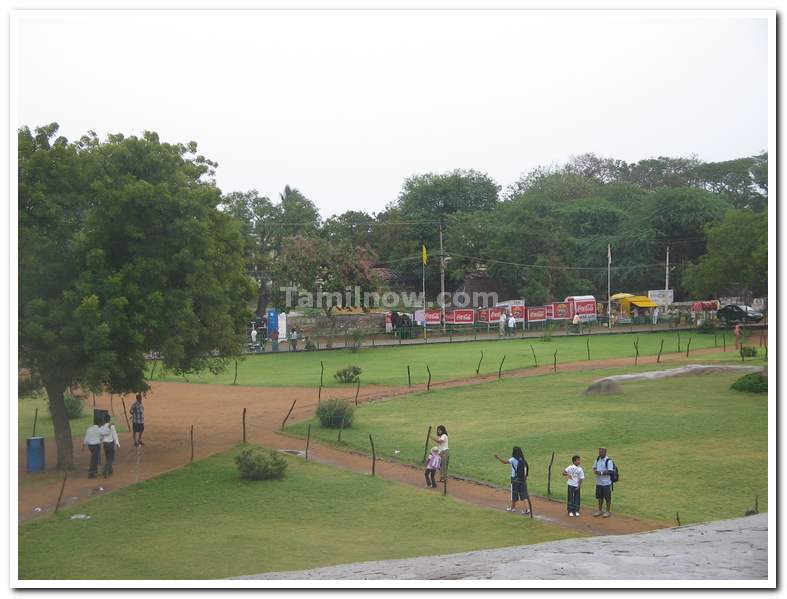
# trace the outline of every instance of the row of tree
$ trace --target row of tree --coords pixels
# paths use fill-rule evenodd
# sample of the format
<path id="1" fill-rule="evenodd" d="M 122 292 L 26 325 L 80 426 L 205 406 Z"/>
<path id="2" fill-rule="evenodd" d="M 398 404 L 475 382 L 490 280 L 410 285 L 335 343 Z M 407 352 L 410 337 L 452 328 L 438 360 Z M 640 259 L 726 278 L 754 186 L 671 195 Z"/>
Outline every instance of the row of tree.
<path id="1" fill-rule="evenodd" d="M 258 283 L 258 309 L 283 301 L 277 289 L 292 282 L 310 290 L 318 279 L 326 290 L 340 290 L 359 281 L 332 276 L 330 272 L 370 263 L 387 267 L 400 275 L 399 284 L 420 289 L 421 275 L 419 248 L 425 243 L 435 256 L 441 231 L 446 256 L 448 290 L 462 288 L 468 276 L 482 276 L 510 297 L 523 297 L 533 305 L 583 292 L 605 297 L 607 285 L 607 247 L 612 247 L 614 289 L 638 291 L 664 287 L 666 249 L 670 250 L 671 284 L 679 298 L 764 293 L 767 279 L 767 154 L 718 163 L 704 163 L 695 158 L 654 158 L 631 164 L 590 154 L 574 158 L 565 165 L 534 169 L 504 190 L 487 174 L 471 170 L 414 175 L 405 181 L 399 197 L 378 214 L 349 211 L 322 221 L 314 204 L 296 190 L 287 188 L 276 204 L 254 192 L 228 194 L 223 207 L 242 222 L 249 242 L 246 255 L 249 269 Z M 429 265 L 428 291 L 431 296 L 439 290 L 438 260 Z M 308 256 L 315 268 L 303 270 L 287 262 Z M 382 284 L 372 276 L 360 280 L 369 287 Z M 337 254 L 324 251 L 326 240 Z M 288 244 L 298 248 L 297 252 L 286 252 Z"/>

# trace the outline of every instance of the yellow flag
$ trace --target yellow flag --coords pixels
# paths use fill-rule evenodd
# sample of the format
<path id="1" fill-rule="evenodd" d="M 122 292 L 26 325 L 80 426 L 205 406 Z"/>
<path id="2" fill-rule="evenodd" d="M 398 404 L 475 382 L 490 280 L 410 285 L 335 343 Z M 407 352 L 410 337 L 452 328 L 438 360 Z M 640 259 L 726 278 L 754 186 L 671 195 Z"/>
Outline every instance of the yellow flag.
<path id="1" fill-rule="evenodd" d="M 425 245 L 422 245 L 422 261 L 423 265 L 427 265 L 428 261 L 428 259 L 427 250 Z"/>

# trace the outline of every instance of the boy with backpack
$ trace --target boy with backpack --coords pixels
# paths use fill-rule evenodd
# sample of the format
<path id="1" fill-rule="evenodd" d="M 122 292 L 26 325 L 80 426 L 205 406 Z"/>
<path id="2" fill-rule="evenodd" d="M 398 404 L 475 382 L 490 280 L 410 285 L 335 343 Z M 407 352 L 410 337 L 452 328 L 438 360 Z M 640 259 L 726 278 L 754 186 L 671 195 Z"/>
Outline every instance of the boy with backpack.
<path id="1" fill-rule="evenodd" d="M 512 457 L 507 460 L 502 459 L 498 454 L 494 454 L 497 460 L 504 464 L 509 464 L 512 470 L 511 475 L 511 504 L 505 510 L 515 514 L 517 501 L 521 500 L 523 501 L 527 500 L 529 505 L 529 498 L 527 489 L 526 480 L 528 473 L 528 464 L 524 457 L 522 449 L 518 446 L 514 446 L 512 452 Z M 531 510 L 528 508 L 521 511 L 523 515 L 531 514 Z"/>
<path id="2" fill-rule="evenodd" d="M 613 483 L 618 481 L 618 470 L 612 459 L 607 456 L 606 448 L 599 448 L 599 453 L 593 466 L 593 471 L 596 476 L 596 497 L 598 501 L 598 510 L 592 515 L 607 518 L 611 516 L 611 499 L 613 487 Z M 603 503 L 606 503 L 606 510 L 603 509 Z"/>

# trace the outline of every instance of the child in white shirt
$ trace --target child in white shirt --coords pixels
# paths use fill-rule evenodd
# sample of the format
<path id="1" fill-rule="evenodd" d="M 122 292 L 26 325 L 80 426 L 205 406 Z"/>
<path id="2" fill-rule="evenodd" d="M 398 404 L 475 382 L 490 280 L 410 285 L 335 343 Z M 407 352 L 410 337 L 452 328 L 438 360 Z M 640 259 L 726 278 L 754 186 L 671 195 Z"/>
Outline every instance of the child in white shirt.
<path id="1" fill-rule="evenodd" d="M 569 517 L 580 517 L 580 488 L 585 476 L 583 468 L 580 466 L 581 462 L 581 457 L 575 454 L 572 458 L 572 464 L 563 470 L 563 476 L 567 476 L 567 508 Z"/>

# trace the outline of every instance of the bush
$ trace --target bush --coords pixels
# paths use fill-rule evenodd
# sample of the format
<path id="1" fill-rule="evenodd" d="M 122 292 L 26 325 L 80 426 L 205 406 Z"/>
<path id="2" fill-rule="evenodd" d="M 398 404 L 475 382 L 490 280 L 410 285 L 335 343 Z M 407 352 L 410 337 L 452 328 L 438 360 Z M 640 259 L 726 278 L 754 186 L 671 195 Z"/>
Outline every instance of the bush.
<path id="1" fill-rule="evenodd" d="M 700 333 L 708 333 L 708 334 L 716 332 L 717 327 L 716 323 L 708 319 L 702 320 L 697 328 Z"/>
<path id="2" fill-rule="evenodd" d="M 20 371 L 18 378 L 18 397 L 22 397 L 27 395 L 31 395 L 42 388 L 42 383 L 40 377 L 37 373 L 28 371 Z"/>
<path id="3" fill-rule="evenodd" d="M 280 455 L 276 451 L 264 449 L 258 446 L 252 446 L 244 449 L 235 459 L 241 478 L 248 480 L 274 480 L 282 478 L 288 465 L 287 461 Z"/>
<path id="4" fill-rule="evenodd" d="M 350 383 L 357 382 L 358 378 L 362 371 L 360 367 L 356 366 L 348 366 L 339 370 L 335 373 L 334 377 L 338 382 L 343 383 Z"/>
<path id="5" fill-rule="evenodd" d="M 545 325 L 542 335 L 540 340 L 544 342 L 552 342 L 552 332 L 554 329 L 554 325 L 550 324 Z"/>
<path id="6" fill-rule="evenodd" d="M 344 422 L 343 427 L 348 428 L 352 426 L 354 414 L 354 407 L 348 402 L 338 399 L 331 399 L 319 402 L 315 415 L 319 418 L 322 428 L 340 428 Z"/>
<path id="7" fill-rule="evenodd" d="M 738 391 L 757 393 L 765 393 L 768 389 L 767 379 L 760 374 L 761 373 L 754 373 L 746 374 L 737 380 L 731 385 L 731 389 Z"/>
<path id="8" fill-rule="evenodd" d="M 307 337 L 305 341 L 305 350 L 308 351 L 313 351 L 318 349 L 318 347 L 316 343 L 309 337 Z"/>
<path id="9" fill-rule="evenodd" d="M 347 339 L 349 339 L 350 349 L 352 353 L 357 353 L 361 346 L 363 339 L 363 335 L 360 329 L 355 328 L 348 331 Z"/>
<path id="10" fill-rule="evenodd" d="M 80 396 L 76 396 L 69 393 L 64 393 L 64 399 L 65 407 L 69 420 L 77 419 L 82 417 L 84 409 L 84 398 Z M 47 405 L 49 407 L 48 402 Z"/>
<path id="11" fill-rule="evenodd" d="M 748 346 L 743 346 L 740 351 L 743 357 L 756 357 L 758 352 L 756 348 Z"/>

